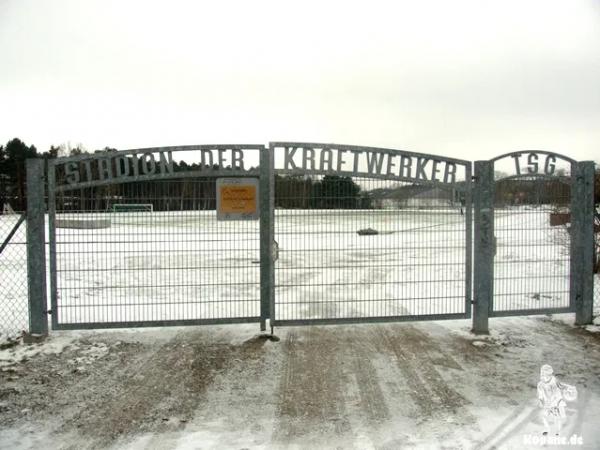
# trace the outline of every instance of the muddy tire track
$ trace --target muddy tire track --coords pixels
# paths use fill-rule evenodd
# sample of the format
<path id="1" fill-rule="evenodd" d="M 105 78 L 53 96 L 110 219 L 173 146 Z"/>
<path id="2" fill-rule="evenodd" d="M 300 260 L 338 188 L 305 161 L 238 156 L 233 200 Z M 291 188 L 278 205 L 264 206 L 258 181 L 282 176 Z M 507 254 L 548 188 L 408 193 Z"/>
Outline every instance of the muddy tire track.
<path id="1" fill-rule="evenodd" d="M 358 389 L 360 398 L 360 411 L 365 417 L 367 423 L 374 424 L 382 423 L 390 418 L 390 413 L 386 401 L 379 383 L 379 376 L 372 360 L 375 350 L 368 345 L 363 344 L 364 339 L 348 339 L 349 354 L 347 360 L 352 361 L 352 369 Z"/>
<path id="2" fill-rule="evenodd" d="M 434 419 L 448 411 L 469 421 L 469 417 L 465 414 L 464 407 L 470 403 L 444 380 L 436 368 L 434 361 L 439 360 L 439 356 L 430 357 L 432 354 L 437 355 L 444 352 L 440 349 L 432 346 L 433 340 L 411 326 L 396 328 L 392 334 L 387 326 L 381 328 L 381 337 L 383 346 L 396 357 L 396 363 L 410 391 L 414 406 L 418 412 L 418 417 L 421 422 Z M 461 409 L 461 414 L 456 413 Z"/>
<path id="3" fill-rule="evenodd" d="M 77 405 L 77 412 L 63 424 L 63 432 L 73 428 L 94 440 L 93 445 L 105 446 L 124 435 L 150 431 L 162 431 L 173 428 L 172 417 L 177 417 L 176 427 L 180 427 L 193 416 L 194 411 L 206 388 L 210 384 L 216 373 L 224 367 L 229 353 L 227 346 L 215 344 L 188 344 L 196 339 L 187 333 L 185 336 L 178 336 L 150 352 L 142 351 L 123 362 L 122 366 L 104 380 L 90 380 L 90 385 L 111 386 L 104 389 L 103 396 L 95 392 L 83 397 L 83 402 Z"/>
<path id="4" fill-rule="evenodd" d="M 341 358 L 341 348 L 331 335 L 316 328 L 312 328 L 305 334 L 305 340 L 300 340 L 296 331 L 290 331 L 286 340 L 282 344 L 286 358 L 280 380 L 277 414 L 272 440 L 280 445 L 301 439 L 304 445 L 308 445 L 320 435 L 342 435 L 349 432 L 350 427 L 346 413 L 342 388 L 345 384 Z"/>
<path id="5" fill-rule="evenodd" d="M 90 380 L 90 385 L 99 386 L 99 392 L 88 392 L 76 407 L 75 413 L 63 423 L 62 431 L 76 430 L 90 439 L 90 447 L 105 447 L 124 437 L 148 432 L 157 433 L 180 430 L 193 418 L 217 376 L 228 374 L 240 360 L 253 366 L 252 362 L 261 357 L 264 339 L 250 339 L 240 345 L 210 342 L 206 344 L 201 333 L 182 332 L 161 346 L 154 346 L 152 351 L 138 350 L 137 354 L 129 355 L 126 361 L 104 380 Z"/>

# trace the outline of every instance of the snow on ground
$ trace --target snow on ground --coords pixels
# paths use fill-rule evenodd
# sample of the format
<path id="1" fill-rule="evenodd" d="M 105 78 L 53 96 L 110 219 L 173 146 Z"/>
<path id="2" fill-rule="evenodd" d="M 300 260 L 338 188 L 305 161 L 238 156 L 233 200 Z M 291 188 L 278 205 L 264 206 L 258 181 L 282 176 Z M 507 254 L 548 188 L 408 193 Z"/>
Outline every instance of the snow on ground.
<path id="1" fill-rule="evenodd" d="M 50 355 L 58 355 L 76 339 L 76 332 L 68 335 L 52 336 L 54 337 L 43 344 L 45 345 L 18 345 L 19 341 L 6 341 L 2 346 L 7 347 L 0 352 L 0 369 L 14 365 L 18 363 L 27 361 L 39 354 Z"/>
<path id="2" fill-rule="evenodd" d="M 185 449 L 210 448 L 414 448 L 517 449 L 536 448 L 543 431 L 536 389 L 541 364 L 551 364 L 560 380 L 578 387 L 578 400 L 568 403 L 567 416 L 560 437 L 581 437 L 583 445 L 576 448 L 596 449 L 600 446 L 600 335 L 564 323 L 572 314 L 556 319 L 545 317 L 491 319 L 491 336 L 473 336 L 469 331 L 469 320 L 342 326 L 289 327 L 275 330 L 280 342 L 258 338 L 256 325 L 243 325 L 81 332 L 70 342 L 71 332 L 54 332 L 47 342 L 33 348 L 61 346 L 62 352 L 39 351 L 27 359 L 3 367 L 0 373 L 0 449 L 42 448 Z"/>
<path id="3" fill-rule="evenodd" d="M 53 332 L 44 344 L 10 346 L 0 351 L 0 448 L 182 448 L 535 448 L 543 430 L 535 395 L 541 364 L 551 364 L 561 380 L 578 387 L 579 399 L 569 405 L 561 436 L 583 438 L 583 448 L 600 448 L 600 332 L 600 322 L 583 329 L 573 326 L 573 314 L 521 318 L 490 319 L 491 336 L 472 336 L 469 320 L 319 327 L 277 328 L 278 343 L 257 337 L 258 325 L 241 325 L 78 332 Z M 58 230 L 59 310 L 61 323 L 258 316 L 259 307 L 258 222 L 216 223 L 212 212 L 119 215 L 108 230 Z M 276 266 L 277 319 L 363 317 L 459 312 L 465 311 L 464 218 L 456 211 L 414 211 L 366 212 L 288 211 L 277 216 L 276 234 L 281 251 Z M 547 211 L 522 208 L 498 213 L 496 226 L 498 239 L 496 292 L 501 308 L 564 306 L 568 304 L 565 229 L 548 227 Z M 379 230 L 379 236 L 357 236 L 356 230 L 369 227 Z"/>
<path id="4" fill-rule="evenodd" d="M 591 332 L 595 332 L 600 333 L 600 317 L 595 317 L 595 318 L 592 325 L 588 325 L 587 324 L 586 329 Z"/>

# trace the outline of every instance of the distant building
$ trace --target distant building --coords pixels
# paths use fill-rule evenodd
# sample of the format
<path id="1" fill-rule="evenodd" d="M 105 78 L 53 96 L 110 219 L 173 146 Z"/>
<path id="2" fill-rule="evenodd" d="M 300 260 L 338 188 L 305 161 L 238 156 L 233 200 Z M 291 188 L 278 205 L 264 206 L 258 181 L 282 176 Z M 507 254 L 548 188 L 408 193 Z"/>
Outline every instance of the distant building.
<path id="1" fill-rule="evenodd" d="M 416 185 L 406 185 L 395 188 L 379 189 L 371 191 L 369 196 L 371 200 L 372 207 L 383 209 L 392 209 L 415 208 L 419 209 L 442 208 L 459 208 L 461 205 L 460 197 L 455 189 L 446 189 L 434 186 Z"/>

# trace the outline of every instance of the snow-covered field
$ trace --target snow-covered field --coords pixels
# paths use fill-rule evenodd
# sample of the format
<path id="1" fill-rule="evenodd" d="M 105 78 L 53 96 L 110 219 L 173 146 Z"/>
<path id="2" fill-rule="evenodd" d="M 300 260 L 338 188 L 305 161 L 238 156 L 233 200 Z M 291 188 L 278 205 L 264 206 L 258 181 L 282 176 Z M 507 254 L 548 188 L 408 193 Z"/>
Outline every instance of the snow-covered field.
<path id="1" fill-rule="evenodd" d="M 214 211 L 187 211 L 183 212 L 93 213 L 59 214 L 56 219 L 109 220 L 112 226 L 101 229 L 57 228 L 57 252 L 58 320 L 62 324 L 213 319 L 257 318 L 260 313 L 259 221 L 217 222 Z M 466 312 L 466 243 L 465 218 L 456 210 L 277 210 L 275 228 L 279 251 L 275 267 L 275 316 L 277 320 L 292 320 L 456 314 Z M 569 238 L 565 227 L 549 227 L 549 209 L 521 207 L 496 211 L 495 310 L 567 307 L 569 300 Z M 25 253 L 5 252 L 0 259 L 3 279 L 22 280 L 15 288 L 0 290 L 2 304 L 17 303 L 26 306 Z M 379 234 L 360 236 L 357 230 L 374 229 Z M 1 220 L 16 220 L 16 216 L 3 216 Z M 26 328 L 26 316 L 19 319 Z"/>
<path id="2" fill-rule="evenodd" d="M 497 241 L 497 251 L 494 262 L 494 309 L 500 311 L 526 309 L 565 308 L 569 306 L 570 238 L 566 226 L 549 226 L 551 209 L 547 207 L 516 207 L 518 208 L 496 209 L 494 229 Z"/>
<path id="3" fill-rule="evenodd" d="M 276 216 L 276 236 L 280 250 L 280 257 L 276 265 L 276 319 L 281 320 L 406 316 L 417 315 L 465 313 L 466 277 L 466 242 L 465 219 L 458 210 L 402 210 L 317 211 L 281 211 Z M 357 235 L 358 230 L 375 229 L 379 235 Z"/>
<path id="4" fill-rule="evenodd" d="M 187 212 L 152 212 L 101 214 L 59 214 L 56 219 L 89 220 L 110 220 L 110 228 L 96 229 L 83 229 L 57 228 L 57 274 L 59 323 L 179 320 L 254 317 L 259 316 L 259 222 L 217 222 L 214 211 L 191 211 Z"/>
<path id="5" fill-rule="evenodd" d="M 62 214 L 59 219 L 94 220 L 110 219 L 110 228 L 87 230 L 57 228 L 57 257 L 58 311 L 60 323 L 247 318 L 260 315 L 259 222 L 218 222 L 213 211 L 172 213 Z M 376 211 L 302 210 L 277 211 L 275 239 L 278 243 L 279 257 L 276 263 L 276 320 L 403 316 L 409 315 L 465 313 L 466 238 L 464 217 L 457 210 L 380 210 Z M 356 231 L 366 228 L 375 229 L 380 234 L 360 237 Z"/>

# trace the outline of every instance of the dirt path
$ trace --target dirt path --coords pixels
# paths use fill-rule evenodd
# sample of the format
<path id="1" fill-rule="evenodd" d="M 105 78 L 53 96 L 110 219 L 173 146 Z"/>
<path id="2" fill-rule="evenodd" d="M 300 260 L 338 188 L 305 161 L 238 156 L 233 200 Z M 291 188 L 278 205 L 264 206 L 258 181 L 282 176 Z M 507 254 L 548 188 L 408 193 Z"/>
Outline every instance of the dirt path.
<path id="1" fill-rule="evenodd" d="M 600 447 L 600 396 L 600 336 L 543 318 L 495 319 L 492 338 L 479 339 L 469 335 L 467 322 L 454 322 L 291 328 L 276 330 L 282 341 L 273 342 L 257 337 L 255 326 L 210 327 L 124 332 L 55 333 L 48 342 L 69 340 L 68 345 L 56 354 L 41 352 L 20 363 L 0 365 L 0 448 L 132 448 L 337 448 L 523 448 L 524 435 L 541 433 L 541 423 L 535 401 L 539 366 L 551 363 L 562 380 L 577 386 L 580 400 L 569 405 L 564 433 L 583 435 L 585 449 Z"/>

